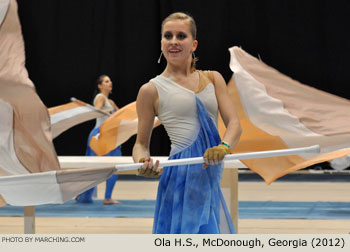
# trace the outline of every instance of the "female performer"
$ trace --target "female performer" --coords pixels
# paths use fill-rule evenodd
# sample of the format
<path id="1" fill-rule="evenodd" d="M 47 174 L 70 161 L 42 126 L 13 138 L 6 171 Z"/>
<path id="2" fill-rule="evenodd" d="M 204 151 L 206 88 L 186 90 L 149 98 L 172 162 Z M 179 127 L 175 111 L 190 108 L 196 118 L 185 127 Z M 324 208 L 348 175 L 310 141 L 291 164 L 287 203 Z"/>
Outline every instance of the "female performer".
<path id="1" fill-rule="evenodd" d="M 222 168 L 220 162 L 238 142 L 241 132 L 240 124 L 226 87 L 226 83 L 220 73 L 213 71 L 199 71 L 194 68 L 197 59 L 193 56 L 198 44 L 196 37 L 196 27 L 194 19 L 189 15 L 182 13 L 173 13 L 162 22 L 161 55 L 165 57 L 167 64 L 162 74 L 155 77 L 141 87 L 137 98 L 138 128 L 137 138 L 133 150 L 133 161 L 144 163 L 139 170 L 140 175 L 151 176 L 159 175 L 158 165 L 160 161 L 153 162 L 149 149 L 151 132 L 155 116 L 159 118 L 166 130 L 171 142 L 171 150 L 169 159 L 176 159 L 203 156 L 206 162 L 202 165 L 184 165 L 164 168 L 160 178 L 157 197 L 153 229 L 153 233 L 181 233 L 185 234 L 206 233 L 212 234 L 225 233 L 235 233 L 234 227 L 223 197 L 220 187 L 220 180 L 222 176 Z M 219 110 L 227 129 L 221 141 L 217 129 L 218 117 Z"/>
<path id="2" fill-rule="evenodd" d="M 93 105 L 97 108 L 106 112 L 111 113 L 116 111 L 119 109 L 113 101 L 114 100 L 108 99 L 113 87 L 111 79 L 106 75 L 101 75 L 96 81 L 98 93 L 95 97 L 93 101 Z M 113 174 L 106 182 L 106 189 L 105 194 L 104 205 L 120 204 L 120 202 L 112 199 L 111 197 L 115 184 L 119 175 Z M 100 127 L 104 121 L 109 117 L 106 115 L 96 119 L 96 123 L 94 129 L 90 133 L 87 145 L 86 156 L 96 156 L 96 155 L 89 145 L 91 137 L 97 135 L 100 131 Z M 95 190 L 95 187 L 90 189 L 79 195 L 76 199 L 78 203 L 93 203 L 92 197 Z M 121 147 L 119 146 L 105 155 L 107 156 L 121 156 Z"/>

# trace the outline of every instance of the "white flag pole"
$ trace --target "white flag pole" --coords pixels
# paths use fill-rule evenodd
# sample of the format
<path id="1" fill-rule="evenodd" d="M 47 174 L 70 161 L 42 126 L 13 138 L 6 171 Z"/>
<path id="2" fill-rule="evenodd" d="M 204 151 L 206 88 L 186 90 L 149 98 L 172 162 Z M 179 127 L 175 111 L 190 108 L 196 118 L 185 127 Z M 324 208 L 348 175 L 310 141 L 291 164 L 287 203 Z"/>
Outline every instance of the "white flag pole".
<path id="1" fill-rule="evenodd" d="M 280 156 L 295 155 L 299 154 L 312 153 L 320 153 L 320 145 L 313 145 L 313 146 L 297 148 L 284 149 L 268 151 L 250 152 L 246 153 L 230 154 L 225 156 L 222 162 L 226 162 L 232 160 L 239 160 L 259 158 L 264 158 Z M 203 163 L 204 161 L 203 157 L 197 157 L 191 158 L 180 159 L 161 161 L 159 163 L 159 167 L 174 166 L 180 165 L 197 164 Z M 135 163 L 131 164 L 127 164 L 117 165 L 114 167 L 119 171 L 136 170 L 142 166 L 142 163 Z"/>
<path id="2" fill-rule="evenodd" d="M 87 103 L 85 103 L 87 107 L 89 107 L 91 109 L 104 115 L 110 116 L 111 114 L 108 113 L 102 110 L 98 109 L 95 107 Z M 79 100 L 74 97 L 72 97 L 69 99 L 73 102 L 75 101 L 79 102 Z"/>

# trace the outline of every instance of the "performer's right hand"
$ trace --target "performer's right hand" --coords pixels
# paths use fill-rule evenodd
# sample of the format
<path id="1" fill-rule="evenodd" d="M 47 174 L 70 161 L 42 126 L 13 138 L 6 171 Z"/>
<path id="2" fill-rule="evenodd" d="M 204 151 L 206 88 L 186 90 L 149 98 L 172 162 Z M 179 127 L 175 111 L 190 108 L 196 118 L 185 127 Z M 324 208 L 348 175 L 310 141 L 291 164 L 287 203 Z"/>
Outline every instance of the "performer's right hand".
<path id="1" fill-rule="evenodd" d="M 160 172 L 158 169 L 159 164 L 159 160 L 156 161 L 154 165 L 153 163 L 153 159 L 150 157 L 145 157 L 147 158 L 142 158 L 138 161 L 141 163 L 143 163 L 143 164 L 138 170 L 137 176 L 142 176 L 150 178 L 156 178 L 160 177 Z"/>

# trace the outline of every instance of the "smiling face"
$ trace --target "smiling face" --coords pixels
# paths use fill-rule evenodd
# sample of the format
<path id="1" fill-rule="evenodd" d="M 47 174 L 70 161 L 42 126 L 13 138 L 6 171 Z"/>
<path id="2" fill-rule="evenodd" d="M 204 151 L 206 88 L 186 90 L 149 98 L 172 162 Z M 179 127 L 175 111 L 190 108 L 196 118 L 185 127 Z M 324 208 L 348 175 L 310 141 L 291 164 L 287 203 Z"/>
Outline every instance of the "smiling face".
<path id="1" fill-rule="evenodd" d="M 162 30 L 161 49 L 165 57 L 169 63 L 174 64 L 183 64 L 186 62 L 191 62 L 192 57 L 192 53 L 196 50 L 198 42 L 194 39 L 190 29 L 190 25 L 188 20 L 169 20 L 163 24 Z"/>

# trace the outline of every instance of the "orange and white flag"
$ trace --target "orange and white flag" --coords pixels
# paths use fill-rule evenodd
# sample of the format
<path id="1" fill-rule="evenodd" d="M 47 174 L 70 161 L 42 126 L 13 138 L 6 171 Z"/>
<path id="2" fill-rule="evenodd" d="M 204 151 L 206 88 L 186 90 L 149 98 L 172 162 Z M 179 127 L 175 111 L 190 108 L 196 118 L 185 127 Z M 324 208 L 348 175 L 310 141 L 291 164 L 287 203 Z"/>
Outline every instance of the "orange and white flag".
<path id="1" fill-rule="evenodd" d="M 90 120 L 95 119 L 99 117 L 109 115 L 109 114 L 103 111 L 98 109 L 91 105 L 76 99 L 72 97 L 72 102 L 65 104 L 53 107 L 48 109 L 50 115 L 51 123 L 52 136 L 54 138 L 70 128 L 76 125 L 84 122 Z"/>
<path id="2" fill-rule="evenodd" d="M 247 152 L 302 147 L 319 144 L 321 148 L 321 154 L 317 156 L 310 154 L 248 160 L 241 160 L 245 165 L 262 176 L 268 184 L 287 173 L 310 166 L 314 164 L 344 157 L 350 154 L 350 101 L 305 85 L 277 71 L 238 47 L 231 47 L 230 51 L 231 55 L 230 67 L 234 74 L 228 85 L 228 89 L 241 123 L 243 131 L 240 141 L 232 152 Z M 219 129 L 221 136 L 226 129 L 221 119 L 219 123 Z"/>
<path id="3" fill-rule="evenodd" d="M 0 121 L 0 206 L 6 204 L 23 206 L 56 203 L 61 203 L 107 179 L 115 171 L 114 167 L 107 167 L 87 169 L 62 170 L 52 142 L 51 125 L 48 111 L 35 91 L 34 85 L 29 78 L 25 65 L 24 41 L 22 37 L 21 28 L 17 12 L 17 4 L 15 0 L 0 2 Z"/>
<path id="4" fill-rule="evenodd" d="M 108 153 L 129 139 L 129 138 L 137 133 L 138 123 L 136 108 L 136 102 L 133 102 L 123 107 L 111 115 L 100 127 L 100 131 L 97 135 L 92 137 L 89 144 L 91 148 L 98 156 L 102 156 Z M 155 118 L 154 125 L 153 127 L 157 127 L 161 124 L 158 118 Z"/>

